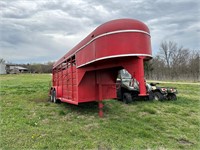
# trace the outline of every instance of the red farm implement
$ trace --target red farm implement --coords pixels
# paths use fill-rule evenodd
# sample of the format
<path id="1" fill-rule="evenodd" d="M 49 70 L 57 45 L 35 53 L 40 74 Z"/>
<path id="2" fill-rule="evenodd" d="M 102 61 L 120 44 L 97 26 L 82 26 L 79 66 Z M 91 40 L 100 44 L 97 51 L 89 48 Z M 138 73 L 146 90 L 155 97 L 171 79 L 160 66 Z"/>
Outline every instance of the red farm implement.
<path id="1" fill-rule="evenodd" d="M 131 19 L 120 19 L 107 22 L 98 27 L 77 45 L 53 65 L 53 70 L 52 85 L 50 93 L 51 97 L 51 100 L 55 102 L 58 99 L 63 102 L 65 102 L 77 105 L 80 103 L 96 101 L 100 102 L 99 103 L 99 116 L 102 117 L 103 115 L 103 105 L 102 100 L 115 98 L 117 97 L 116 90 L 116 82 L 118 71 L 122 69 L 126 69 L 139 83 L 139 95 L 143 97 L 147 96 L 147 93 L 144 80 L 144 68 L 143 63 L 151 58 L 152 53 L 151 48 L 150 37 L 150 33 L 148 27 L 140 21 Z"/>

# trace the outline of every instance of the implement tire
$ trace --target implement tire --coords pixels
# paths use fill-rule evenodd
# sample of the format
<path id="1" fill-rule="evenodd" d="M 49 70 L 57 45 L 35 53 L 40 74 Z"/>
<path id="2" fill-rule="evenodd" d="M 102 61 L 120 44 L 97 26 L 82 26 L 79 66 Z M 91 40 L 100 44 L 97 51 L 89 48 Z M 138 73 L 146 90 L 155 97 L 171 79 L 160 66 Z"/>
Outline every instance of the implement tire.
<path id="1" fill-rule="evenodd" d="M 155 92 L 154 95 L 154 100 L 158 100 L 156 101 L 160 100 L 160 101 L 164 100 L 164 96 L 159 92 Z"/>
<path id="2" fill-rule="evenodd" d="M 124 93 L 123 96 L 123 102 L 127 104 L 132 102 L 132 97 L 130 93 Z"/>
<path id="3" fill-rule="evenodd" d="M 167 96 L 168 100 L 177 100 L 176 94 L 172 93 L 169 93 Z"/>
<path id="4" fill-rule="evenodd" d="M 155 96 L 153 92 L 151 91 L 147 94 L 150 94 L 148 96 L 148 100 L 154 100 Z"/>

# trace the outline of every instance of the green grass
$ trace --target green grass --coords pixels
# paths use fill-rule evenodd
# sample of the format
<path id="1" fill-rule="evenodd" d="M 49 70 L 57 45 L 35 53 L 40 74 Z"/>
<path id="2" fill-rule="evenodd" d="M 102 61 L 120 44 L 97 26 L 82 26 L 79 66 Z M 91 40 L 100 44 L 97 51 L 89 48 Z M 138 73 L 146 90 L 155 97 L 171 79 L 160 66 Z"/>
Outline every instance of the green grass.
<path id="1" fill-rule="evenodd" d="M 131 104 L 127 105 L 115 100 L 104 101 L 104 118 L 98 118 L 98 107 L 97 103 L 88 103 L 77 106 L 64 103 L 58 104 L 53 104 L 48 101 L 48 96 L 49 84 L 51 80 L 51 76 L 46 74 L 23 74 L 19 75 L 0 75 L 1 86 L 0 91 L 1 96 L 0 101 L 0 115 L 1 119 L 0 130 L 0 137 L 1 149 L 5 150 L 38 149 L 125 149 L 196 149 L 200 149 L 200 134 L 199 130 L 200 120 L 200 115 L 199 84 L 180 84 L 162 83 L 163 86 L 173 86 L 178 88 L 179 92 L 177 101 L 166 101 L 162 102 L 156 101 L 138 101 Z"/>

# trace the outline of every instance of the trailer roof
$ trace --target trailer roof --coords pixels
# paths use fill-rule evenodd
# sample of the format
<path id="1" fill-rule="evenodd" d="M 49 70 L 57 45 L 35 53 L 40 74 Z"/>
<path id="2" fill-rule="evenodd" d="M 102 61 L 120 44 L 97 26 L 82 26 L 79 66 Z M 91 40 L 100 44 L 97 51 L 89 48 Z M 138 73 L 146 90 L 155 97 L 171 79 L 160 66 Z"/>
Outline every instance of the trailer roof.
<path id="1" fill-rule="evenodd" d="M 76 54 L 75 53 L 81 49 L 81 47 L 82 47 L 88 43 L 93 39 L 96 37 L 106 33 L 109 32 L 124 30 L 137 30 L 144 31 L 146 33 L 150 34 L 148 27 L 143 23 L 140 21 L 133 19 L 118 19 L 116 20 L 112 20 L 103 24 L 98 27 L 92 32 L 84 39 L 78 44 L 68 52 L 53 65 L 53 69 L 54 68 L 72 56 Z"/>

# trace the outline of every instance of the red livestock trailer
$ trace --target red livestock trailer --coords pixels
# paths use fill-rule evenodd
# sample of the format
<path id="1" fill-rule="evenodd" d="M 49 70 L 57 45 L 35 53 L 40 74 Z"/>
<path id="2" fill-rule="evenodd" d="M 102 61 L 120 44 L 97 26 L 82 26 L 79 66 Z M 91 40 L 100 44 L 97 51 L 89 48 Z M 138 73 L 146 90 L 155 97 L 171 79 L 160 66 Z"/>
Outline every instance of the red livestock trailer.
<path id="1" fill-rule="evenodd" d="M 102 100 L 116 98 L 116 82 L 118 71 L 124 68 L 139 82 L 140 96 L 146 96 L 147 94 L 144 79 L 144 68 L 143 64 L 145 60 L 149 60 L 152 56 L 151 46 L 150 39 L 150 33 L 148 27 L 143 23 L 137 20 L 131 19 L 118 19 L 107 22 L 103 24 L 98 27 L 77 45 L 54 64 L 53 67 L 52 86 L 50 92 L 52 102 L 56 102 L 58 98 L 60 101 L 78 105 L 79 103 L 97 101 L 99 102 L 99 116 L 103 116 L 103 107 Z"/>

